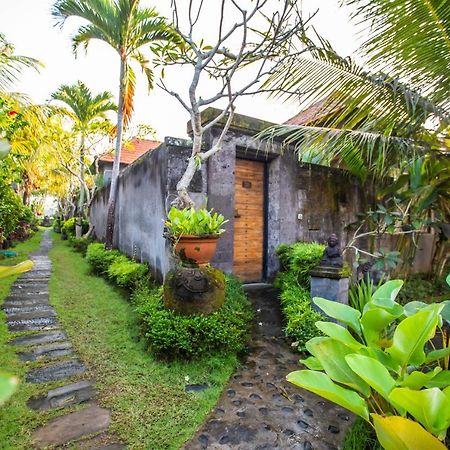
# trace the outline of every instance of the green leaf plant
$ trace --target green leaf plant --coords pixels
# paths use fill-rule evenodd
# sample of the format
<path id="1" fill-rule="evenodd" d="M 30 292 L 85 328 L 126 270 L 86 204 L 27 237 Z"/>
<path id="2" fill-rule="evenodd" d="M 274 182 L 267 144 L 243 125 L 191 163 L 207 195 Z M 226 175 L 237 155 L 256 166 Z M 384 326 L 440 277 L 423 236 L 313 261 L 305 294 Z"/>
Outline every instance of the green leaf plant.
<path id="1" fill-rule="evenodd" d="M 351 411 L 372 425 L 382 446 L 388 450 L 445 449 L 444 441 L 450 422 L 450 371 L 448 367 L 449 347 L 435 348 L 437 328 L 443 333 L 447 306 L 450 302 L 428 305 L 416 301 L 414 307 L 405 308 L 395 301 L 403 284 L 402 280 L 391 280 L 381 285 L 369 298 L 365 297 L 361 311 L 350 306 L 320 298 L 314 298 L 313 302 L 338 323 L 317 321 L 315 326 L 326 336 L 313 338 L 305 346 L 312 356 L 300 361 L 309 369 L 292 372 L 286 377 L 289 382 L 315 393 Z"/>

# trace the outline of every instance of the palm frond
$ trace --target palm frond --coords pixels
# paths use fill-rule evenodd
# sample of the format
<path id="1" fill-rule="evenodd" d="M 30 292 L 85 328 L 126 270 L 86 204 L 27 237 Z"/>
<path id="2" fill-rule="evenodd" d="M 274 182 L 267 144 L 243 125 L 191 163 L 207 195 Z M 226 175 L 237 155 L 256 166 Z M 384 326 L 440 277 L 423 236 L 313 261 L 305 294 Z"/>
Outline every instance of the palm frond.
<path id="1" fill-rule="evenodd" d="M 131 120 L 134 109 L 134 97 L 136 82 L 136 77 L 134 72 L 131 66 L 127 65 L 125 71 L 125 86 L 124 93 L 123 110 L 124 126 L 127 127 Z"/>

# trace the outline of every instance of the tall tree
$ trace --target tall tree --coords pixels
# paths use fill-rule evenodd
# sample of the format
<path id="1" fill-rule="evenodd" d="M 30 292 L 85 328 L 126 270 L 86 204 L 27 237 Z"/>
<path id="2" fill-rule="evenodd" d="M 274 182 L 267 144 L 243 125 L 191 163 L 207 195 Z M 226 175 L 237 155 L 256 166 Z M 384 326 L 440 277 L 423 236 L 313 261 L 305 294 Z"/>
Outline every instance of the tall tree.
<path id="1" fill-rule="evenodd" d="M 86 49 L 91 41 L 95 39 L 105 42 L 117 52 L 119 57 L 119 91 L 116 145 L 108 204 L 108 210 L 106 236 L 106 248 L 112 248 L 114 228 L 115 209 L 117 193 L 117 182 L 119 174 L 123 128 L 129 123 L 133 110 L 133 101 L 136 79 L 135 74 L 131 66 L 132 61 L 137 63 L 146 77 L 149 89 L 153 88 L 153 73 L 149 60 L 142 51 L 144 47 L 150 47 L 154 44 L 177 39 L 177 35 L 172 30 L 164 18 L 160 16 L 154 8 L 141 7 L 140 0 L 56 0 L 51 12 L 58 22 L 62 26 L 69 17 L 76 17 L 86 20 L 87 24 L 80 26 L 73 37 L 73 48 L 75 52 L 81 44 Z"/>
<path id="2" fill-rule="evenodd" d="M 79 152 L 77 152 L 77 158 L 79 162 L 79 177 L 80 187 L 77 216 L 76 233 L 77 238 L 82 236 L 82 222 L 84 215 L 86 192 L 85 174 L 86 166 L 86 154 L 87 146 L 86 141 L 90 133 L 96 132 L 98 128 L 109 122 L 106 117 L 106 113 L 112 111 L 117 111 L 117 107 L 112 101 L 112 93 L 105 91 L 95 95 L 83 82 L 79 81 L 72 85 L 61 85 L 58 90 L 51 95 L 52 99 L 63 103 L 67 107 L 60 111 L 73 120 L 73 131 L 79 135 Z"/>

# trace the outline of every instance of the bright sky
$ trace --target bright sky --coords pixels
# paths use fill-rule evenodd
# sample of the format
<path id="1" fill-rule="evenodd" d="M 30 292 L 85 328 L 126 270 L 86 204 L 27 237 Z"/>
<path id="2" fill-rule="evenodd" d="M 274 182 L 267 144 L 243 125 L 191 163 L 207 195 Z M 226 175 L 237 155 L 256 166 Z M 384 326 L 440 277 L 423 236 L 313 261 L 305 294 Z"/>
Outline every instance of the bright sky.
<path id="1" fill-rule="evenodd" d="M 79 23 L 75 21 L 68 22 L 62 30 L 54 25 L 54 20 L 49 13 L 53 0 L 0 0 L 0 32 L 4 33 L 7 39 L 15 45 L 17 53 L 37 58 L 44 63 L 45 67 L 39 74 L 31 71 L 25 72 L 15 90 L 28 94 L 35 102 L 45 102 L 51 93 L 62 84 L 70 84 L 80 80 L 84 81 L 94 93 L 108 89 L 116 96 L 118 88 L 118 55 L 105 44 L 98 42 L 91 44 L 86 55 L 82 50 L 75 59 L 71 46 L 71 35 Z M 157 130 L 157 137 L 161 140 L 166 136 L 186 137 L 187 113 L 176 100 L 157 88 L 148 96 L 144 78 L 140 76 L 136 93 L 134 123 L 147 123 Z M 343 56 L 351 55 L 357 48 L 357 38 L 355 29 L 349 21 L 349 9 L 339 8 L 339 0 L 303 0 L 303 8 L 306 13 L 320 9 L 314 20 L 314 24 L 319 33 L 331 41 L 336 50 Z M 260 95 L 241 99 L 237 105 L 237 112 L 278 123 L 283 122 L 298 112 L 298 107 L 293 104 L 286 104 Z M 190 81 L 190 73 L 176 68 L 166 70 L 167 83 L 176 90 L 183 90 Z M 141 0 L 142 5 L 156 6 L 159 12 L 170 18 L 170 0 Z M 216 17 L 202 23 L 202 30 L 206 41 L 217 32 Z M 219 0 L 208 0 L 208 5 L 219 4 Z"/>

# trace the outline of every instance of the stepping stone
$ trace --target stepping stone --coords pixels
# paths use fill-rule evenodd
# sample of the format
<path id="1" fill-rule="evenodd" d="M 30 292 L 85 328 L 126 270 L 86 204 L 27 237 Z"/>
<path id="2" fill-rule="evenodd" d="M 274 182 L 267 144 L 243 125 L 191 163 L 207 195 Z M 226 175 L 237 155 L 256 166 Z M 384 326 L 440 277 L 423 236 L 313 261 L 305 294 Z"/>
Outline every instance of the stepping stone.
<path id="1" fill-rule="evenodd" d="M 72 346 L 70 342 L 66 341 L 67 342 L 61 342 L 42 345 L 32 350 L 25 352 L 18 353 L 19 358 L 23 361 L 35 361 L 41 359 L 53 359 L 72 354 Z"/>
<path id="2" fill-rule="evenodd" d="M 40 294 L 27 295 L 15 296 L 9 296 L 5 301 L 2 308 L 16 307 L 27 306 L 44 305 L 48 305 L 49 299 L 48 293 L 44 293 Z"/>
<path id="3" fill-rule="evenodd" d="M 3 310 L 7 315 L 11 315 L 24 313 L 39 312 L 46 313 L 50 311 L 54 311 L 54 308 L 48 304 L 36 304 L 38 305 L 28 306 L 21 306 L 23 305 L 17 306 L 12 306 L 4 307 Z"/>
<path id="4" fill-rule="evenodd" d="M 26 382 L 37 383 L 43 383 L 71 377 L 72 376 L 83 373 L 86 369 L 84 365 L 78 360 L 70 360 L 68 361 L 60 362 L 30 371 L 26 377 Z"/>
<path id="5" fill-rule="evenodd" d="M 31 409 L 38 410 L 47 410 L 53 408 L 58 408 L 80 403 L 84 402 L 92 398 L 96 394 L 93 381 L 79 381 L 48 391 L 47 395 L 42 397 L 30 399 L 27 404 Z"/>
<path id="6" fill-rule="evenodd" d="M 26 331 L 30 331 L 49 330 L 57 327 L 57 322 L 56 317 L 49 317 L 45 318 L 40 318 L 23 320 L 15 321 L 7 321 L 9 331 L 13 332 Z"/>
<path id="7" fill-rule="evenodd" d="M 209 389 L 209 385 L 205 383 L 201 384 L 189 384 L 185 386 L 185 392 L 199 392 L 207 389 L 208 387 Z"/>
<path id="8" fill-rule="evenodd" d="M 49 306 L 46 310 L 38 309 L 33 311 L 27 312 L 21 312 L 8 315 L 7 320 L 8 323 L 37 319 L 53 317 L 56 317 L 56 313 L 53 308 Z"/>
<path id="9" fill-rule="evenodd" d="M 105 430 L 110 425 L 110 412 L 103 408 L 96 406 L 92 407 L 56 418 L 34 432 L 32 436 L 32 442 L 36 448 L 41 449 L 50 446 L 54 446 L 61 445 L 80 438 L 84 436 L 99 432 Z"/>
<path id="10" fill-rule="evenodd" d="M 76 450 L 122 450 L 126 448 L 126 445 L 120 442 L 120 440 L 117 436 L 107 432 L 103 432 L 91 438 L 84 439 L 76 441 Z"/>
<path id="11" fill-rule="evenodd" d="M 29 346 L 43 344 L 47 344 L 53 342 L 64 341 L 67 337 L 65 333 L 59 330 L 56 331 L 53 331 L 37 333 L 31 335 L 21 336 L 10 341 L 9 342 L 10 345 Z"/>

